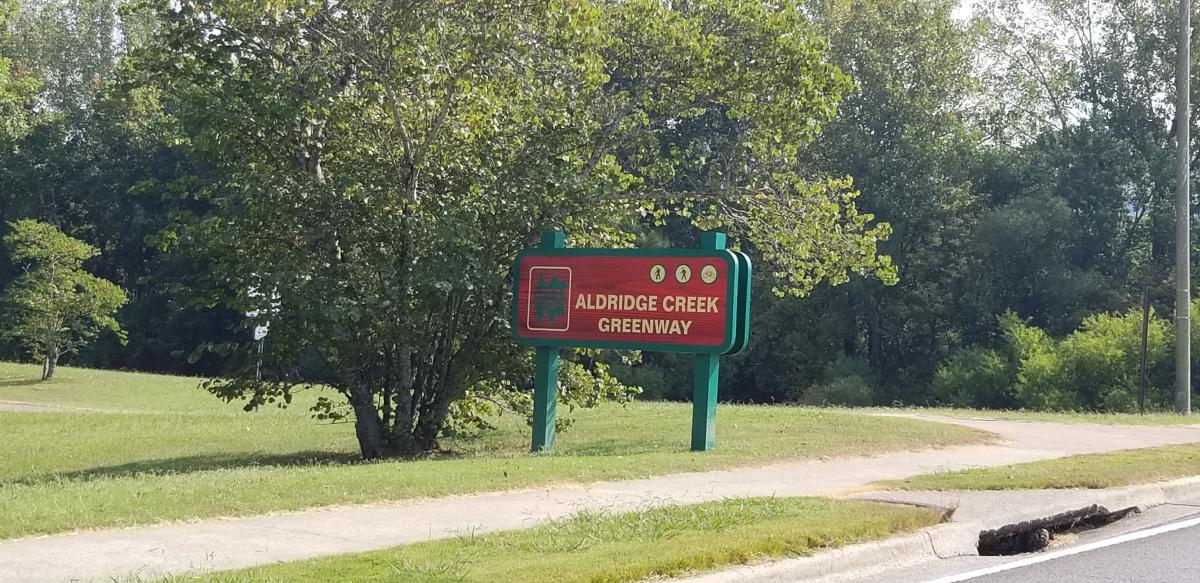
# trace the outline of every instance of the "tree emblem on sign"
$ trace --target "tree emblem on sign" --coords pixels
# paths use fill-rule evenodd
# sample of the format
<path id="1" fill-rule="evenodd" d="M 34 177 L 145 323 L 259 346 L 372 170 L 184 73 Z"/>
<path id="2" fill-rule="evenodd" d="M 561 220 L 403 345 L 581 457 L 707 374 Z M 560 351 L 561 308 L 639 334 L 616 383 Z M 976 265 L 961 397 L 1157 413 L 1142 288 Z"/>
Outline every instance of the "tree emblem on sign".
<path id="1" fill-rule="evenodd" d="M 536 322 L 540 324 L 544 322 L 554 322 L 565 316 L 567 285 L 563 280 L 556 276 L 548 278 L 542 276 L 537 279 L 533 292 L 534 311 Z"/>

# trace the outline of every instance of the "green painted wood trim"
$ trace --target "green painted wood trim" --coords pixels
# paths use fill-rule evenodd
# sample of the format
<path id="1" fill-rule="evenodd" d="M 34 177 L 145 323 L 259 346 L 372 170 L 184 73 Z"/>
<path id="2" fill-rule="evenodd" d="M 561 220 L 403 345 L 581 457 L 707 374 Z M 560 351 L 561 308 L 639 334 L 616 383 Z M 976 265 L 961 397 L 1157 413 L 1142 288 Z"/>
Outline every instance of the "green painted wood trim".
<path id="1" fill-rule="evenodd" d="M 738 295 L 739 300 L 738 313 L 737 335 L 734 345 L 729 351 L 724 353 L 730 355 L 740 353 L 748 345 L 750 329 L 750 315 L 752 263 L 750 259 L 746 254 L 739 251 L 732 251 L 739 264 L 738 282 L 739 286 Z"/>
<path id="2" fill-rule="evenodd" d="M 699 452 L 712 450 L 715 446 L 716 418 L 716 411 L 718 392 L 719 366 L 719 355 L 709 354 L 695 354 L 693 377 L 693 410 L 692 419 L 691 450 Z"/>
<path id="3" fill-rule="evenodd" d="M 559 348 L 540 346 L 536 349 L 535 362 L 533 416 L 533 431 L 531 445 L 531 451 L 535 452 L 548 450 L 553 447 L 555 439 L 557 394 L 559 359 Z M 541 244 L 543 248 L 551 249 L 560 248 L 565 245 L 565 234 L 560 231 L 542 233 Z"/>
<path id="4" fill-rule="evenodd" d="M 715 446 L 716 412 L 719 378 L 719 356 L 715 354 L 705 354 L 699 353 L 694 356 L 693 379 L 693 400 L 691 450 L 699 452 L 712 450 Z M 736 344 L 737 340 L 741 300 L 737 300 L 736 288 L 741 286 L 738 261 L 735 256 L 734 271 L 730 271 L 730 282 L 736 286 L 730 301 L 730 313 L 735 318 L 729 329 L 733 336 L 730 349 Z M 701 250 L 724 250 L 726 243 L 725 233 L 707 232 L 701 235 Z"/>

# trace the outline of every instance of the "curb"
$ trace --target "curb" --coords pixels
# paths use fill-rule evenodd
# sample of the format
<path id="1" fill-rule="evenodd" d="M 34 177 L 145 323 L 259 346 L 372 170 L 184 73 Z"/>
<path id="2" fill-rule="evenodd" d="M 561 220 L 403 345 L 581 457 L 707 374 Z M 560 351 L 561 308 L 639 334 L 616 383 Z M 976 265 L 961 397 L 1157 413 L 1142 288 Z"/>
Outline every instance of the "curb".
<path id="1" fill-rule="evenodd" d="M 1079 493 L 1069 502 L 1040 503 L 1029 499 L 1028 504 L 1012 505 L 1013 511 L 980 519 L 949 522 L 920 531 L 883 540 L 851 545 L 809 556 L 741 566 L 679 580 L 684 583 L 793 583 L 799 581 L 818 583 L 835 583 L 852 579 L 863 579 L 882 572 L 960 556 L 976 556 L 980 532 L 1085 509 L 1094 505 L 1113 510 L 1135 507 L 1141 510 L 1184 500 L 1200 498 L 1200 476 L 1165 482 L 1133 486 L 1120 489 L 1053 491 Z M 953 506 L 912 500 L 923 494 L 935 498 L 950 498 L 955 492 L 880 492 L 855 495 L 854 499 L 932 506 L 951 513 Z M 1016 496 L 1033 497 L 1044 490 L 1010 491 Z"/>
<path id="2" fill-rule="evenodd" d="M 937 558 L 930 532 L 952 525 L 941 525 L 925 531 L 907 534 L 874 543 L 855 544 L 805 557 L 781 560 L 768 563 L 745 565 L 690 578 L 673 580 L 688 583 L 718 583 L 735 582 L 778 583 L 815 580 L 831 583 L 851 573 L 855 576 L 871 575 L 886 568 L 902 568 Z"/>

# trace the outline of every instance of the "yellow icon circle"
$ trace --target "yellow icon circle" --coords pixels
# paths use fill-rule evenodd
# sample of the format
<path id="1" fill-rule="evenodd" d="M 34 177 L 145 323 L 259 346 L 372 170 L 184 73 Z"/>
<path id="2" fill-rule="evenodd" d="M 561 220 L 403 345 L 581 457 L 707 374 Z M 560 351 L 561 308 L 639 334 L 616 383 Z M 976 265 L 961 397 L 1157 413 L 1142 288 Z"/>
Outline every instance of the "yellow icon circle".
<path id="1" fill-rule="evenodd" d="M 665 267 L 660 264 L 656 264 L 651 267 L 650 276 L 651 281 L 655 283 L 660 283 L 664 281 L 667 273 Z"/>
<path id="2" fill-rule="evenodd" d="M 682 284 L 685 284 L 689 282 L 692 276 L 691 268 L 687 265 L 679 265 L 675 271 L 675 277 L 678 282 Z"/>
<path id="3" fill-rule="evenodd" d="M 709 264 L 702 267 L 700 274 L 701 280 L 706 284 L 711 284 L 717 280 L 718 272 L 714 265 Z"/>

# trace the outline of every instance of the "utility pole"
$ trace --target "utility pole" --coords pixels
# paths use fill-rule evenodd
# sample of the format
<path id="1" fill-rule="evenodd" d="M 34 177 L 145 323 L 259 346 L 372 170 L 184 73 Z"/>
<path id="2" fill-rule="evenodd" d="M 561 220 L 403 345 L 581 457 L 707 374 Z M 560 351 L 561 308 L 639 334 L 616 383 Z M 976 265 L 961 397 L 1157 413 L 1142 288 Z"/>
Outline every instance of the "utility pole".
<path id="1" fill-rule="evenodd" d="M 1190 334 L 1190 174 L 1190 45 L 1191 25 L 1190 0 L 1179 0 L 1179 28 L 1178 32 L 1176 81 L 1177 89 L 1176 130 L 1177 141 L 1176 208 L 1176 347 L 1175 362 L 1176 390 L 1175 403 L 1176 411 L 1181 414 L 1190 414 L 1191 405 Z"/>

